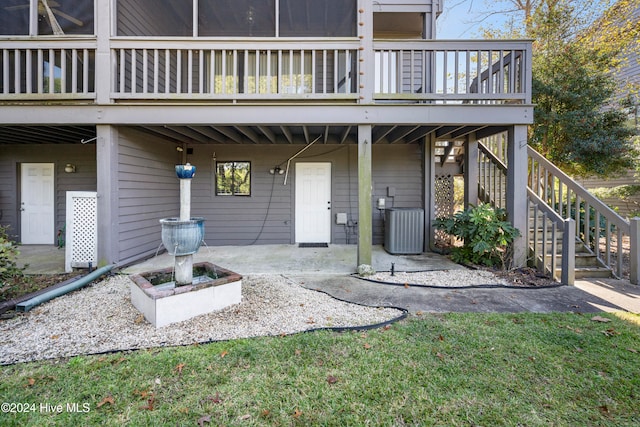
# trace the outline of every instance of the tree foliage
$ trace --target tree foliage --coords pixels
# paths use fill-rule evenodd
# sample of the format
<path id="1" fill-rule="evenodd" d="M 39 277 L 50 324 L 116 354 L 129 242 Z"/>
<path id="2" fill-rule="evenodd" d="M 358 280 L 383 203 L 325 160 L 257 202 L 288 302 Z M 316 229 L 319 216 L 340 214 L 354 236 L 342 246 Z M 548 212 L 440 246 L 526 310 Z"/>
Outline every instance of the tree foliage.
<path id="1" fill-rule="evenodd" d="M 640 36 L 640 24 L 633 17 L 633 9 L 640 7 L 639 0 L 621 0 L 612 5 L 609 0 L 501 0 L 511 7 L 504 13 L 520 13 L 521 27 L 508 27 L 508 34 L 504 31 L 485 31 L 485 35 L 501 37 L 520 32 L 521 36 L 533 39 L 533 101 L 535 105 L 535 122 L 530 131 L 530 144 L 549 159 L 571 174 L 581 176 L 597 175 L 604 176 L 613 175 L 634 167 L 638 154 L 633 141 L 634 130 L 626 125 L 627 115 L 624 106 L 614 103 L 614 95 L 618 84 L 612 71 L 625 64 L 626 53 L 638 47 L 637 41 Z"/>

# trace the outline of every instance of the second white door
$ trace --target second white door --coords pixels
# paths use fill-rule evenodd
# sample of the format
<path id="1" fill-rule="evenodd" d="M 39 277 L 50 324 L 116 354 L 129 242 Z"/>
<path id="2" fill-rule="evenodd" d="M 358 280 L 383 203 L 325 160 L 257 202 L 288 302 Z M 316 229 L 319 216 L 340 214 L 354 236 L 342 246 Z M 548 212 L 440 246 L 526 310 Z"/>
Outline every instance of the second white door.
<path id="1" fill-rule="evenodd" d="M 330 243 L 331 238 L 331 163 L 296 163 L 296 176 L 295 229 L 295 239 L 297 243 Z"/>
<path id="2" fill-rule="evenodd" d="M 24 244 L 54 244 L 54 163 L 22 163 L 21 168 L 21 241 Z"/>

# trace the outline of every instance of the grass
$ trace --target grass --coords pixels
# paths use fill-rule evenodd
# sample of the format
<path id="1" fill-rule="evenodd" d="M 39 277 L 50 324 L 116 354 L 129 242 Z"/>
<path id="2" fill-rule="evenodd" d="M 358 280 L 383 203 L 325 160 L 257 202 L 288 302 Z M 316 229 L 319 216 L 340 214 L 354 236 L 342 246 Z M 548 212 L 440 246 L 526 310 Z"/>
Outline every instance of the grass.
<path id="1" fill-rule="evenodd" d="M 290 336 L 257 338 L 175 348 L 166 348 L 5 366 L 0 368 L 0 401 L 31 404 L 33 412 L 0 414 L 2 426 L 93 425 L 180 425 L 359 426 L 364 425 L 523 426 L 640 426 L 640 316 L 600 314 L 611 322 L 593 321 L 592 315 L 566 314 L 457 314 L 416 316 L 388 328 L 364 332 L 335 333 L 323 331 Z M 59 414 L 46 411 L 46 404 L 64 406 Z M 67 404 L 76 404 L 80 412 L 67 411 Z"/>

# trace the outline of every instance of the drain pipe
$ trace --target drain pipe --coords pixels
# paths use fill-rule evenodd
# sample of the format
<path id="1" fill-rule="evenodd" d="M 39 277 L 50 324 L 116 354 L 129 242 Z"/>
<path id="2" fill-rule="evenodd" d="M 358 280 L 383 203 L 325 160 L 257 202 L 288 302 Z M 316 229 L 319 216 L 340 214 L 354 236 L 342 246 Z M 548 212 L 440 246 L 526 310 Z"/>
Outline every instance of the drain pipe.
<path id="1" fill-rule="evenodd" d="M 289 171 L 291 160 L 292 160 L 298 156 L 303 152 L 309 148 L 314 144 L 321 139 L 323 135 L 321 134 L 320 136 L 300 150 L 295 154 L 287 160 L 286 169 L 284 180 L 284 185 L 287 185 L 288 175 L 289 175 Z"/>
<path id="2" fill-rule="evenodd" d="M 97 269 L 83 277 L 69 284 L 49 291 L 23 302 L 16 304 L 16 311 L 27 312 L 36 306 L 59 296 L 61 296 L 87 285 L 101 276 L 110 272 L 116 265 L 112 264 Z"/>

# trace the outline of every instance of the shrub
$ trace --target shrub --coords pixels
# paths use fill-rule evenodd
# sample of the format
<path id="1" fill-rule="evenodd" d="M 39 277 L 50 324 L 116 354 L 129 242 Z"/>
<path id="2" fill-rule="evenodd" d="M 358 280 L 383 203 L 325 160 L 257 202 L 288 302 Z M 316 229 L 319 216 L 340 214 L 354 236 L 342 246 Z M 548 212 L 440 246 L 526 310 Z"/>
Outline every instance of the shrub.
<path id="1" fill-rule="evenodd" d="M 464 242 L 462 247 L 455 247 L 451 249 L 452 260 L 459 263 L 492 266 L 499 266 L 503 268 L 507 265 L 508 250 L 512 242 L 520 235 L 519 231 L 506 221 L 506 212 L 502 209 L 495 209 L 487 204 L 481 204 L 458 212 L 452 218 L 440 218 L 435 220 L 434 227 L 456 237 Z"/>
<path id="2" fill-rule="evenodd" d="M 24 275 L 24 268 L 17 267 L 17 257 L 19 254 L 17 247 L 13 241 L 9 238 L 8 231 L 8 226 L 0 226 L 0 281 L 7 281 L 18 276 Z"/>

